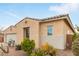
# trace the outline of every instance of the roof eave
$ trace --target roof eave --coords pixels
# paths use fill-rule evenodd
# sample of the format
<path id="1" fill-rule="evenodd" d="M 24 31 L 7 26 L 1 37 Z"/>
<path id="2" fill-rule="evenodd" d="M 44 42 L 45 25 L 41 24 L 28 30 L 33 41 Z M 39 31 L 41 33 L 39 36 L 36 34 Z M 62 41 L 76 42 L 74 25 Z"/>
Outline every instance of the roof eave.
<path id="1" fill-rule="evenodd" d="M 68 22 L 71 27 L 73 31 L 74 33 L 75 31 L 75 29 L 73 25 L 69 16 L 68 14 L 66 17 Z"/>

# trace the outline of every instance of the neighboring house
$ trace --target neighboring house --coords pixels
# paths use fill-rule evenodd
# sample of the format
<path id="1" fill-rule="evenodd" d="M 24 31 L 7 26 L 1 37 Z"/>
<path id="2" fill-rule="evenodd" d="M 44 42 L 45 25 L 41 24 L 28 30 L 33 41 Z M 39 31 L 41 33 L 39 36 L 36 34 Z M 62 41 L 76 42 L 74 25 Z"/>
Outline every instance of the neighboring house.
<path id="1" fill-rule="evenodd" d="M 2 33 L 0 33 L 0 43 L 3 43 L 4 41 L 4 34 Z"/>
<path id="2" fill-rule="evenodd" d="M 10 40 L 15 40 L 16 45 L 17 44 L 19 44 L 24 40 L 22 39 L 26 37 L 32 40 L 35 40 L 36 48 L 38 48 L 42 45 L 46 43 L 47 43 L 55 47 L 56 48 L 61 49 L 65 49 L 67 47 L 71 47 L 72 42 L 72 38 L 71 38 L 75 31 L 71 21 L 68 14 L 64 15 L 60 15 L 48 18 L 40 19 L 31 18 L 27 17 L 22 20 L 13 26 L 11 26 L 4 30 L 4 36 L 5 42 L 8 42 Z"/>

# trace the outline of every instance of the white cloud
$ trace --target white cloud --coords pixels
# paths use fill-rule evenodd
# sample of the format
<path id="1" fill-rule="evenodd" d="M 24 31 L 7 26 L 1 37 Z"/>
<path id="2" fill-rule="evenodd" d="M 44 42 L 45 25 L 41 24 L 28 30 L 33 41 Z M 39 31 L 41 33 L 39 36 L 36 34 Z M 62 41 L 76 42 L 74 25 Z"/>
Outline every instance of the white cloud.
<path id="1" fill-rule="evenodd" d="M 52 11 L 59 13 L 69 13 L 77 11 L 79 8 L 79 4 L 72 3 L 68 4 L 67 3 L 65 4 L 57 5 L 53 6 L 49 6 L 49 10 Z"/>

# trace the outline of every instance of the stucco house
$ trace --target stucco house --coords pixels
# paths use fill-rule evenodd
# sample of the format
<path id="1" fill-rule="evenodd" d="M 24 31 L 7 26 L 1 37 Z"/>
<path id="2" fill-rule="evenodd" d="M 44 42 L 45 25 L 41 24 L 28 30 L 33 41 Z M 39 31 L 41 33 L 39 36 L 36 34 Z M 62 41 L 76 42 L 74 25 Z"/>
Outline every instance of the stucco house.
<path id="1" fill-rule="evenodd" d="M 52 17 L 41 19 L 39 19 L 27 17 L 22 20 L 13 26 L 11 26 L 4 30 L 4 41 L 7 42 L 12 39 L 13 41 L 14 39 L 16 44 L 20 44 L 22 42 L 23 38 L 27 37 L 32 40 L 35 40 L 36 48 L 38 48 L 42 45 L 46 43 L 47 43 L 55 47 L 56 48 L 60 49 L 64 49 L 68 46 L 71 47 L 72 41 L 71 37 L 74 33 L 75 31 L 72 23 L 68 14 L 64 14 L 66 15 L 60 15 Z"/>
<path id="2" fill-rule="evenodd" d="M 4 34 L 2 33 L 0 33 L 0 43 L 3 43 L 4 41 Z"/>

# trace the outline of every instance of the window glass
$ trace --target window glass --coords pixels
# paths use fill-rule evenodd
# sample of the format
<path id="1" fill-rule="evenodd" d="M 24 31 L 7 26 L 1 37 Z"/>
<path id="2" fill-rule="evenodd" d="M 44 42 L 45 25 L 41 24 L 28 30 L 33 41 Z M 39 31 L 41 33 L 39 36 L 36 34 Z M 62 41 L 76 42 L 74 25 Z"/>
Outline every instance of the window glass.
<path id="1" fill-rule="evenodd" d="M 48 26 L 47 30 L 48 34 L 47 32 L 48 35 L 52 35 L 52 29 L 53 31 L 52 26 Z"/>

